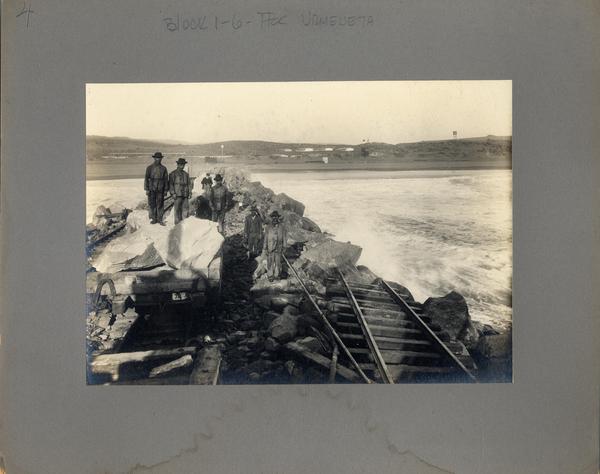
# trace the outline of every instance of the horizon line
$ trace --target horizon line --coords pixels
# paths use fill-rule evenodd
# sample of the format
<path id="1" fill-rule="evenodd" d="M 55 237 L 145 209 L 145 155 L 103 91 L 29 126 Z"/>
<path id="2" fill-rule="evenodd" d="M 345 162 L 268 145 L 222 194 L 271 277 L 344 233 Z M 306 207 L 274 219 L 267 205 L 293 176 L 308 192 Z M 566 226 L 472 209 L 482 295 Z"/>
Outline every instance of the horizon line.
<path id="1" fill-rule="evenodd" d="M 508 135 L 499 135 L 491 134 L 480 136 L 458 137 L 453 137 L 434 139 L 425 139 L 416 141 L 398 142 L 392 143 L 384 141 L 370 141 L 353 143 L 327 142 L 295 141 L 294 142 L 286 141 L 278 141 L 262 139 L 231 139 L 207 142 L 188 142 L 190 141 L 162 138 L 147 138 L 124 136 L 114 135 L 116 136 L 91 134 L 86 134 L 86 138 L 93 137 L 120 139 L 139 140 L 153 142 L 162 142 L 167 145 L 181 145 L 194 146 L 207 145 L 231 142 L 259 142 L 285 144 L 303 144 L 326 145 L 352 145 L 356 146 L 369 144 L 369 143 L 394 145 L 403 144 L 409 144 L 427 142 L 447 141 L 481 139 L 490 137 L 505 138 L 512 138 L 512 134 Z"/>

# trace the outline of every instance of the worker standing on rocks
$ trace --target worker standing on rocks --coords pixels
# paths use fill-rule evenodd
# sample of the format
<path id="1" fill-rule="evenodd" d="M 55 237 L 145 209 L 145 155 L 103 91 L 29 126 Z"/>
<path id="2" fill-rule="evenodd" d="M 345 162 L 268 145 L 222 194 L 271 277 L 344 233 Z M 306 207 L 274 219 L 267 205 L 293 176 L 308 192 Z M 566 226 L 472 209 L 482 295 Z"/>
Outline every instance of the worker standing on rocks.
<path id="1" fill-rule="evenodd" d="M 184 217 L 184 212 L 187 200 L 191 197 L 191 191 L 190 178 L 184 167 L 187 162 L 184 158 L 179 158 L 177 161 L 177 169 L 170 173 L 169 178 L 169 191 L 174 200 L 173 208 L 174 210 L 174 222 L 176 226 Z"/>
<path id="2" fill-rule="evenodd" d="M 221 175 L 217 174 L 215 177 L 215 183 L 210 192 L 209 202 L 212 212 L 212 220 L 218 223 L 218 229 L 222 234 L 224 231 L 224 219 L 227 206 L 228 190 L 226 186 L 222 184 L 223 179 Z"/>
<path id="3" fill-rule="evenodd" d="M 248 259 L 258 256 L 260 252 L 263 234 L 263 221 L 258 211 L 257 207 L 253 204 L 251 207 L 251 211 L 245 220 L 244 233 Z"/>
<path id="4" fill-rule="evenodd" d="M 167 170 L 165 166 L 160 163 L 163 157 L 162 152 L 157 152 L 152 155 L 154 159 L 154 163 L 147 167 L 145 175 L 144 188 L 148 197 L 149 212 L 149 216 L 151 224 L 159 223 L 164 226 L 163 218 L 164 208 L 164 198 L 167 192 L 169 185 L 169 178 Z"/>
<path id="5" fill-rule="evenodd" d="M 281 221 L 281 217 L 276 209 L 270 214 L 271 220 L 271 224 L 266 227 L 263 248 L 263 254 L 266 254 L 267 260 L 267 275 L 270 282 L 281 277 L 281 264 L 283 252 L 285 248 L 287 240 L 287 233 L 285 227 Z"/>
<path id="6" fill-rule="evenodd" d="M 204 194 L 204 195 L 208 200 L 213 183 L 210 173 L 206 173 L 206 176 L 202 179 L 201 183 Z"/>

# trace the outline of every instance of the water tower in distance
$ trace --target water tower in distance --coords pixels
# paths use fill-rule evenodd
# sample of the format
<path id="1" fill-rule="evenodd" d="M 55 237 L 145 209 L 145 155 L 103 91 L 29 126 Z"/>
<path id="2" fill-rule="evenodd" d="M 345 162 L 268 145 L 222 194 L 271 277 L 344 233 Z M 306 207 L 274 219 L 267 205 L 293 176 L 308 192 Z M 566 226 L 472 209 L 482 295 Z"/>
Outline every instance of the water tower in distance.
<path id="1" fill-rule="evenodd" d="M 453 132 L 453 139 L 457 139 L 458 134 L 456 130 L 454 131 Z"/>

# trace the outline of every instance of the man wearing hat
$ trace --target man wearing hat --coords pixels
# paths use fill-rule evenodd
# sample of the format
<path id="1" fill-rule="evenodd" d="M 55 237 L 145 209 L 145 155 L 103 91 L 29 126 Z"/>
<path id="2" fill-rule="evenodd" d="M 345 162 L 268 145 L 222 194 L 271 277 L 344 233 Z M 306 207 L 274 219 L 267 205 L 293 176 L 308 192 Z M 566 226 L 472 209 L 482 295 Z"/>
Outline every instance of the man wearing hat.
<path id="1" fill-rule="evenodd" d="M 164 197 L 167 192 L 169 184 L 169 179 L 167 170 L 165 166 L 160 163 L 163 157 L 162 152 L 157 152 L 152 155 L 154 159 L 154 163 L 147 167 L 145 175 L 144 188 L 148 197 L 149 211 L 149 217 L 152 224 L 160 223 L 161 225 L 165 225 L 163 221 L 164 203 Z"/>
<path id="2" fill-rule="evenodd" d="M 263 221 L 255 204 L 252 204 L 250 214 L 246 216 L 244 230 L 245 242 L 247 250 L 247 258 L 255 257 L 260 253 L 263 230 Z"/>
<path id="3" fill-rule="evenodd" d="M 266 227 L 263 248 L 263 254 L 266 254 L 267 260 L 267 275 L 270 282 L 281 277 L 281 265 L 282 255 L 286 245 L 287 239 L 287 233 L 285 227 L 282 222 L 280 215 L 276 209 L 270 214 L 271 220 L 271 224 Z"/>
<path id="4" fill-rule="evenodd" d="M 176 226 L 184 217 L 184 211 L 187 201 L 191 196 L 191 190 L 190 179 L 188 173 L 184 171 L 184 167 L 187 162 L 184 158 L 179 158 L 177 161 L 177 169 L 170 173 L 169 178 L 169 191 L 174 199 L 173 210 L 174 208 L 174 222 Z"/>
<path id="5" fill-rule="evenodd" d="M 206 175 L 201 181 L 202 188 L 205 196 L 206 197 L 208 198 L 210 191 L 212 187 L 213 183 L 210 173 L 206 173 Z"/>
<path id="6" fill-rule="evenodd" d="M 221 233 L 224 231 L 224 219 L 227 208 L 228 190 L 226 186 L 222 184 L 223 179 L 221 175 L 217 174 L 214 179 L 215 183 L 210 192 L 209 202 L 212 212 L 212 220 L 218 222 L 218 228 Z"/>

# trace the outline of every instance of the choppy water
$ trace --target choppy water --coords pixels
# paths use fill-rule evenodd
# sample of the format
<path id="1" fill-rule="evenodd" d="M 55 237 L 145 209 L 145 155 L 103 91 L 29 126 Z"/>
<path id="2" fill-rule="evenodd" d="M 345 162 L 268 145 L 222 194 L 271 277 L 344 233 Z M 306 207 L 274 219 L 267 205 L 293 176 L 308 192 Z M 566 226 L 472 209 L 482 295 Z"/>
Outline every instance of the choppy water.
<path id="1" fill-rule="evenodd" d="M 252 179 L 260 181 L 277 192 L 283 192 L 306 204 L 305 214 L 314 220 L 325 230 L 334 234 L 338 240 L 353 242 L 364 249 L 359 263 L 366 265 L 382 277 L 399 282 L 411 290 L 417 300 L 423 301 L 430 296 L 441 296 L 454 289 L 466 297 L 472 318 L 502 326 L 512 319 L 511 299 L 512 291 L 512 172 L 508 170 L 461 171 L 411 171 L 377 172 L 362 171 L 271 173 L 254 175 Z M 141 179 L 88 181 L 86 210 L 88 223 L 97 205 L 118 201 L 130 206 L 145 198 Z"/>
<path id="2" fill-rule="evenodd" d="M 277 192 L 284 192 L 306 204 L 306 215 L 312 218 L 325 230 L 334 233 L 338 240 L 351 241 L 364 249 L 359 263 L 366 265 L 382 277 L 399 282 L 409 288 L 417 300 L 423 301 L 430 296 L 441 296 L 454 289 L 466 297 L 472 318 L 501 325 L 512 320 L 512 172 L 508 170 L 458 171 L 338 172 L 324 173 L 264 174 L 253 177 Z"/>

